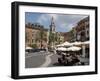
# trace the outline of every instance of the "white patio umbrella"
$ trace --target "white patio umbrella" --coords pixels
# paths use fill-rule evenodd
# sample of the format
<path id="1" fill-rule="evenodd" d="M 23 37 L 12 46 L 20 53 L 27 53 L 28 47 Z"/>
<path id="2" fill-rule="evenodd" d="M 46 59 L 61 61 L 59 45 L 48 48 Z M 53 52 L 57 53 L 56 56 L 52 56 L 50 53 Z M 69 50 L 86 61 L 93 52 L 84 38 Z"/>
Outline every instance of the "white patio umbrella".
<path id="1" fill-rule="evenodd" d="M 72 46 L 72 44 L 66 41 L 66 42 L 63 43 L 62 46 Z"/>
<path id="2" fill-rule="evenodd" d="M 60 45 L 56 45 L 56 47 L 63 47 L 65 45 L 62 44 L 58 44 Z"/>
<path id="3" fill-rule="evenodd" d="M 86 46 L 88 46 L 90 42 L 88 41 L 84 41 L 86 42 L 76 42 L 72 43 L 74 47 L 75 46 L 80 46 L 82 50 L 82 56 L 84 57 L 86 55 L 85 50 Z"/>
<path id="4" fill-rule="evenodd" d="M 60 47 L 55 50 L 63 51 L 67 51 L 67 48 L 63 47 Z"/>
<path id="5" fill-rule="evenodd" d="M 77 45 L 75 46 L 82 45 L 90 44 L 90 42 L 88 41 L 84 41 L 86 42 L 73 42 L 72 45 Z"/>
<path id="6" fill-rule="evenodd" d="M 83 42 L 73 42 L 72 45 L 79 46 L 83 44 Z"/>
<path id="7" fill-rule="evenodd" d="M 78 51 L 82 49 L 79 47 L 73 46 L 68 48 L 67 47 L 67 51 Z"/>
<path id="8" fill-rule="evenodd" d="M 84 42 L 82 43 L 84 44 L 90 44 L 90 41 L 86 41 Z"/>
<path id="9" fill-rule="evenodd" d="M 32 47 L 27 47 L 24 49 L 32 49 Z"/>
<path id="10" fill-rule="evenodd" d="M 68 46 L 72 46 L 72 44 L 66 41 L 66 42 L 63 43 L 55 46 L 59 47 Z"/>

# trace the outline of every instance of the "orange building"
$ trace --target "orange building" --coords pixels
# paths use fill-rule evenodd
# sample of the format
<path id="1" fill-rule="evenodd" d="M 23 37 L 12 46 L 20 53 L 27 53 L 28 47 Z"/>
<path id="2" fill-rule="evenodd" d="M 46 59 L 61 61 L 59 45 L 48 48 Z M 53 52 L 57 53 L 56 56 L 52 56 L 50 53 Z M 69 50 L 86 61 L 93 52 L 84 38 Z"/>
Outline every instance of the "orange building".
<path id="1" fill-rule="evenodd" d="M 37 23 L 33 24 L 28 23 L 27 25 L 26 23 L 25 30 L 25 43 L 26 45 L 24 46 L 28 47 L 29 45 L 29 47 L 38 48 L 46 48 L 47 46 L 47 36 L 48 30 L 43 27 L 43 26 Z"/>

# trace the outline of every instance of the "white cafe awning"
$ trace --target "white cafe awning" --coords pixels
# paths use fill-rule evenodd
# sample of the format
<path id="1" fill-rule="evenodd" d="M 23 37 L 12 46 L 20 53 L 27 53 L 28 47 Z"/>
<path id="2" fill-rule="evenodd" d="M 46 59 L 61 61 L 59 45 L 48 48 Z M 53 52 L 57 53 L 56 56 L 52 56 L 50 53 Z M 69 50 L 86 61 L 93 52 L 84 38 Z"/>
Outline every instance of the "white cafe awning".
<path id="1" fill-rule="evenodd" d="M 68 48 L 67 47 L 67 51 L 78 51 L 82 49 L 79 47 L 73 46 Z"/>
<path id="2" fill-rule="evenodd" d="M 32 47 L 27 47 L 24 49 L 32 49 Z"/>
<path id="3" fill-rule="evenodd" d="M 63 47 L 60 47 L 55 50 L 63 51 L 67 51 L 67 48 Z"/>
<path id="4" fill-rule="evenodd" d="M 60 47 L 63 46 L 61 47 L 66 46 L 72 46 L 72 44 L 66 41 L 66 42 L 63 43 L 55 46 Z"/>

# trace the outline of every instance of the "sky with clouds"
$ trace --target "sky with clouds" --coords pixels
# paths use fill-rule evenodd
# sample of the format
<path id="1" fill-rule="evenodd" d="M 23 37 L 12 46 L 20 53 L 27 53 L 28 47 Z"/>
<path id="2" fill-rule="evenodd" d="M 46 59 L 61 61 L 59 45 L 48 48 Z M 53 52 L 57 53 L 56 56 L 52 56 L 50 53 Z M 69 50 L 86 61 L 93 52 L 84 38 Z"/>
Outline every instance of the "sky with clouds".
<path id="1" fill-rule="evenodd" d="M 25 21 L 26 25 L 28 23 L 39 23 L 44 26 L 44 27 L 49 29 L 50 28 L 49 25 L 50 27 L 52 16 L 54 18 L 54 22 L 56 27 L 56 31 L 59 32 L 67 32 L 71 30 L 73 26 L 74 27 L 75 27 L 77 23 L 78 22 L 84 18 L 88 16 L 89 15 L 85 15 L 73 14 L 55 14 L 41 13 L 27 12 L 25 12 Z"/>

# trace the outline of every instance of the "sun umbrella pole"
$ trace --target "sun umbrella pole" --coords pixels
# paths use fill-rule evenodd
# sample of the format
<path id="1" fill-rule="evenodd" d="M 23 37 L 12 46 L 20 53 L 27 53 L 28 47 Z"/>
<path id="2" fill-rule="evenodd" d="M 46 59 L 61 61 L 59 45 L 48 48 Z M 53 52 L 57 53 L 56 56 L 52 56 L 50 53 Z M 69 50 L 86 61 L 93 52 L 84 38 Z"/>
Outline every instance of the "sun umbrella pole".
<path id="1" fill-rule="evenodd" d="M 82 45 L 82 57 L 85 57 L 85 45 Z"/>

